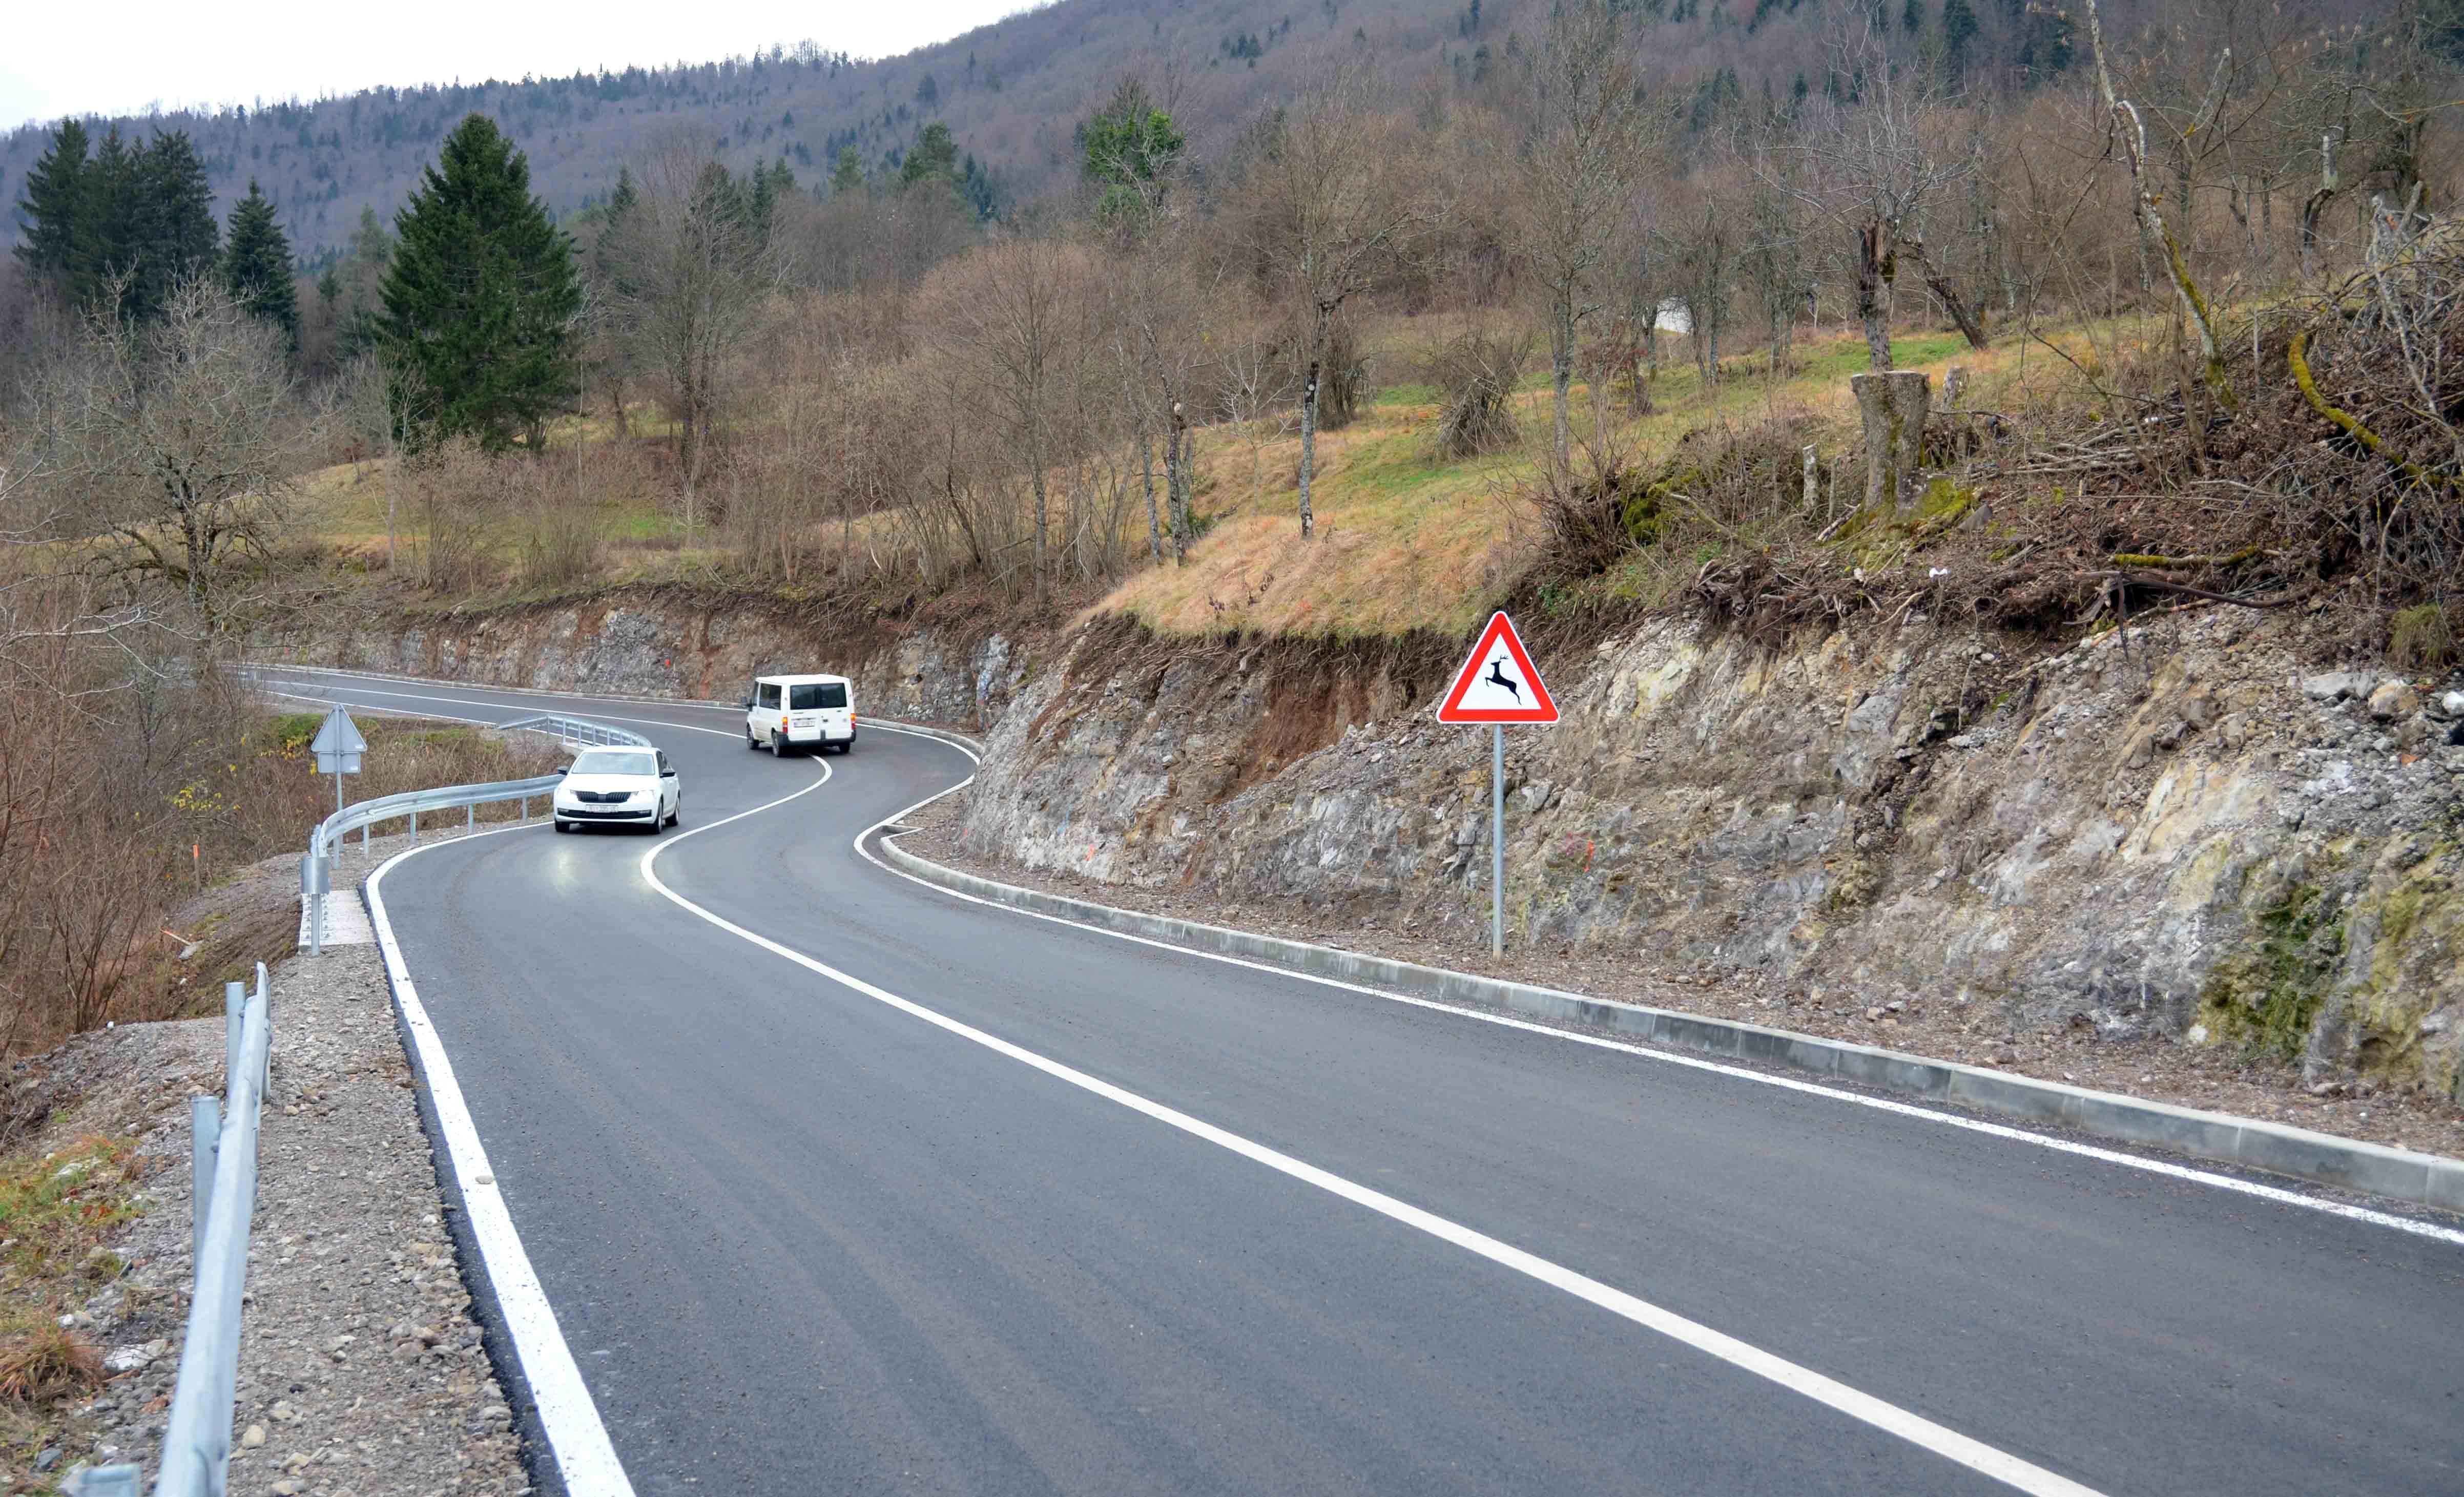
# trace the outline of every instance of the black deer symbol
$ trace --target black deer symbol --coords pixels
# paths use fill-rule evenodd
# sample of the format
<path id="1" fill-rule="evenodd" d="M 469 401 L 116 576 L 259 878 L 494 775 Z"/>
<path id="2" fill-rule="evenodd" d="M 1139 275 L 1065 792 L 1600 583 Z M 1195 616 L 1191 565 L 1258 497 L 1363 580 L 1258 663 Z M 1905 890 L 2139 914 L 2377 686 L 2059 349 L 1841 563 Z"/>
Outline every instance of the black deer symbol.
<path id="1" fill-rule="evenodd" d="M 1492 684 L 1506 688 L 1512 693 L 1519 704 L 1520 700 L 1520 693 L 1519 684 L 1503 673 L 1504 656 L 1492 661 L 1490 671 L 1484 679 Z"/>

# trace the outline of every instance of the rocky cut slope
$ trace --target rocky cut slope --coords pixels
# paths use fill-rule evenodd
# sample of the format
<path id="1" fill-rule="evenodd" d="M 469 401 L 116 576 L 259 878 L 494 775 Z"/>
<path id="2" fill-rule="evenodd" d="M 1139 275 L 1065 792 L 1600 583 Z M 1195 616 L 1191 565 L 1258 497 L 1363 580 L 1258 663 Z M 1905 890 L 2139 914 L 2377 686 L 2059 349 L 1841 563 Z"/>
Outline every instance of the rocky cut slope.
<path id="1" fill-rule="evenodd" d="M 2305 673 L 2305 625 L 2279 615 L 2192 608 L 2040 654 L 1907 616 L 1891 632 L 1768 650 L 1705 625 L 1668 619 L 1543 663 L 1567 720 L 1509 734 L 1508 894 L 1512 941 L 1682 972 L 1744 969 L 1876 1004 L 1922 996 L 1972 1012 L 1980 1033 L 2086 1024 L 2112 1038 L 2155 1035 L 2253 1047 L 2408 1090 L 2464 1099 L 2464 681 L 2406 680 L 2372 671 Z M 1117 886 L 1202 891 L 1220 906 L 1304 906 L 1352 923 L 1469 939 L 1485 925 L 1487 899 L 1487 737 L 1430 719 L 1457 642 L 1358 645 L 1157 640 L 1115 620 L 1059 634 L 1005 634 L 984 627 L 909 627 L 637 590 L 577 605 L 398 618 L 389 628 L 266 642 L 283 659 L 518 686 L 731 700 L 757 671 L 830 667 L 855 676 L 862 709 L 981 731 L 989 752 L 959 826 L 967 851 L 1000 866 L 1063 870 Z"/>
<path id="2" fill-rule="evenodd" d="M 1968 1007 L 1990 1029 L 2087 1024 L 2115 1039 L 2152 1034 L 2251 1046 L 2408 1090 L 2464 1096 L 2464 683 L 2299 672 L 2300 625 L 2215 609 L 2185 612 L 2035 656 L 1909 618 L 1893 633 L 1769 652 L 1699 625 L 1660 621 L 1575 658 L 1546 660 L 1567 720 L 1509 733 L 1507 854 L 1511 940 L 1682 968 L 1756 969 L 1876 1002 L 1923 995 Z M 1434 723 L 1424 699 L 1439 678 L 1388 654 L 1216 645 L 1158 649 L 1115 627 L 1089 629 L 1000 716 L 961 832 L 976 856 L 1123 884 L 1213 890 L 1226 902 L 1311 905 L 1356 921 L 1435 933 L 1484 928 L 1488 898 L 1487 735 Z"/>

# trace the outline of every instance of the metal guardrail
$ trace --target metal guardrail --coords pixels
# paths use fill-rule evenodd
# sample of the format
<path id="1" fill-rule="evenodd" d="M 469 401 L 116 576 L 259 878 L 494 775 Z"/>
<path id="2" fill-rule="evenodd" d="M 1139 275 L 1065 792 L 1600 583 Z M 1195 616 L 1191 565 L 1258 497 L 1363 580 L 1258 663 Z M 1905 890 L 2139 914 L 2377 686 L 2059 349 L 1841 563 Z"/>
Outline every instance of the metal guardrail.
<path id="1" fill-rule="evenodd" d="M 466 826 L 474 825 L 477 805 L 522 801 L 522 819 L 527 820 L 529 798 L 552 793 L 561 777 L 550 775 L 521 781 L 439 787 L 377 798 L 344 806 L 315 828 L 300 866 L 302 902 L 307 910 L 311 955 L 321 955 L 325 897 L 330 892 L 332 857 L 349 832 L 359 830 L 365 849 L 375 826 L 403 819 L 415 839 L 421 813 L 460 808 L 466 811 Z M 540 714 L 493 725 L 489 731 L 539 733 L 578 747 L 655 747 L 649 738 L 624 728 L 561 714 Z"/>
<path id="2" fill-rule="evenodd" d="M 226 984 L 226 1076 L 222 1099 L 199 1095 L 190 1100 L 194 1264 L 190 1306 L 153 1497 L 222 1497 L 226 1493 L 250 1236 L 258 1180 L 258 1129 L 270 1070 L 272 1021 L 268 969 L 258 963 L 253 993 L 237 981 Z M 75 1472 L 72 1489 L 85 1497 L 139 1497 L 143 1471 L 131 1464 Z"/>

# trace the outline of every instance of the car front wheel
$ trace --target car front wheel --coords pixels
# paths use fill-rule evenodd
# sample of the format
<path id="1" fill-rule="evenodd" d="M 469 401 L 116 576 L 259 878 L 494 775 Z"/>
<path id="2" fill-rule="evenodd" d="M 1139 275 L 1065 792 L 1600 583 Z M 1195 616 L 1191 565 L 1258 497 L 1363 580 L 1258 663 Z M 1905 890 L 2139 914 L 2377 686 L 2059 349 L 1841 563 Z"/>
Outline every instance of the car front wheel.
<path id="1" fill-rule="evenodd" d="M 557 833 L 569 833 L 572 829 L 572 823 L 561 819 L 558 819 L 553 822 L 554 828 Z"/>

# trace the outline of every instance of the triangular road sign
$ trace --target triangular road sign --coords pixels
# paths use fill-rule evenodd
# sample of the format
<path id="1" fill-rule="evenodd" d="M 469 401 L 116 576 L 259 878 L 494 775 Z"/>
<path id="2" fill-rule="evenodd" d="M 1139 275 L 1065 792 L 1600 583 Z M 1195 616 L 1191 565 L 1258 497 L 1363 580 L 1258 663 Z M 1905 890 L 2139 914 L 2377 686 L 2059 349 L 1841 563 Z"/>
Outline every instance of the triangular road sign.
<path id="1" fill-rule="evenodd" d="M 359 773 L 367 743 L 345 710 L 338 704 L 329 714 L 309 747 L 316 757 L 319 773 Z"/>
<path id="2" fill-rule="evenodd" d="M 1493 615 L 1443 699 L 1438 715 L 1440 721 L 1453 723 L 1556 723 L 1560 715 L 1507 615 L 1503 610 Z"/>

